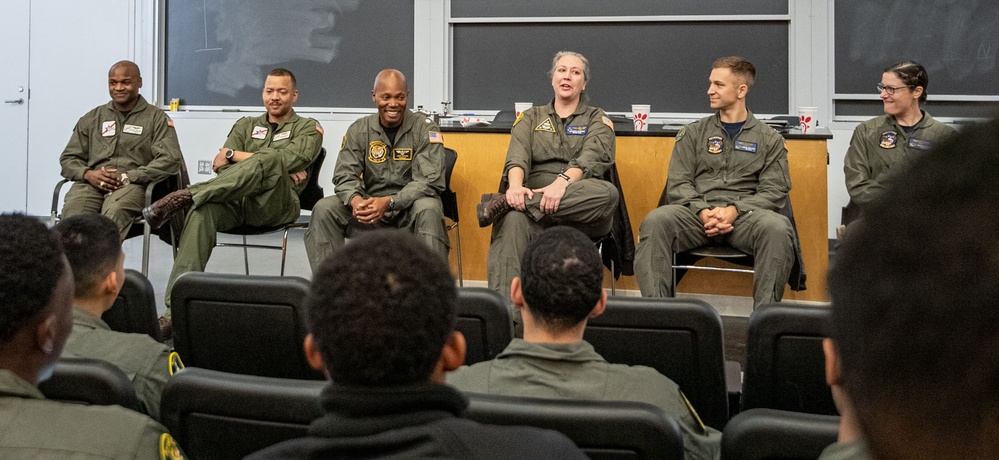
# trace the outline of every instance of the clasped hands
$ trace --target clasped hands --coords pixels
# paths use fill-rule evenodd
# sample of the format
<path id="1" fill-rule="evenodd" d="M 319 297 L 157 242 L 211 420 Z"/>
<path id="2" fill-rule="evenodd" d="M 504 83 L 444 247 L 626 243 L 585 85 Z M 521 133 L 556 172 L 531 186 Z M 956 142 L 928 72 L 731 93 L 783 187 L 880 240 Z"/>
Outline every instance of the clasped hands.
<path id="1" fill-rule="evenodd" d="M 537 189 L 531 189 L 527 188 L 522 185 L 512 185 L 507 189 L 506 194 L 507 203 L 516 210 L 522 211 L 526 211 L 526 203 L 525 196 L 531 200 L 536 192 L 543 194 L 538 205 L 543 214 L 552 214 L 557 212 L 562 197 L 564 197 L 568 182 L 559 178 L 555 180 L 550 184 L 544 187 Z"/>
<path id="2" fill-rule="evenodd" d="M 103 166 L 98 170 L 87 170 L 84 174 L 84 178 L 89 184 L 105 193 L 109 193 L 119 189 L 122 185 L 122 178 L 115 168 L 109 169 Z"/>
<path id="3" fill-rule="evenodd" d="M 706 235 L 712 237 L 729 233 L 733 230 L 733 223 L 738 217 L 738 209 L 733 205 L 701 210 L 698 217 L 702 220 Z"/>
<path id="4" fill-rule="evenodd" d="M 352 214 L 359 223 L 369 225 L 380 221 L 388 210 L 391 199 L 389 196 L 364 198 L 359 195 L 352 198 L 350 204 L 352 210 Z"/>

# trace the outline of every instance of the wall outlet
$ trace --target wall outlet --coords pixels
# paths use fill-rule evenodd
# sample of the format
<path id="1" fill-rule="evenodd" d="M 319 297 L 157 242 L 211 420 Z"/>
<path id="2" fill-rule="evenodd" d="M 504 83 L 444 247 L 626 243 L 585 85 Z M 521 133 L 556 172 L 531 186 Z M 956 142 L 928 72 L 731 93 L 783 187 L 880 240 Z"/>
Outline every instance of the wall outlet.
<path id="1" fill-rule="evenodd" d="M 198 174 L 209 175 L 212 173 L 211 167 L 212 165 L 212 161 L 198 160 Z"/>

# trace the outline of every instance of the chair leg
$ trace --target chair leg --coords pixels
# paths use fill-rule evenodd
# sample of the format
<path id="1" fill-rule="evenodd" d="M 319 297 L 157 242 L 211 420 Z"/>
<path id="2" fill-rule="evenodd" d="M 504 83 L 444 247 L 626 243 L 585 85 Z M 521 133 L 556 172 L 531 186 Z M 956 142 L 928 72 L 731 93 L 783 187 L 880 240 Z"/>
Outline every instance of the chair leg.
<path id="1" fill-rule="evenodd" d="M 611 264 L 611 270 L 610 268 L 611 274 L 611 295 L 616 295 L 615 278 L 615 263 L 612 259 Z"/>
<path id="2" fill-rule="evenodd" d="M 675 297 L 677 293 L 676 289 L 677 285 L 677 271 L 675 267 L 677 260 L 677 252 L 673 252 L 673 257 L 670 269 L 672 272 L 672 281 L 671 279 L 672 287 L 672 295 Z"/>
<path id="3" fill-rule="evenodd" d="M 459 286 L 463 287 L 462 257 L 461 250 L 460 227 L 456 221 L 454 225 L 456 236 L 456 250 L 457 254 L 458 276 Z"/>
<path id="4" fill-rule="evenodd" d="M 285 271 L 286 259 L 288 238 L 289 228 L 285 228 L 284 233 L 282 246 L 282 250 L 280 270 L 280 276 L 285 276 Z"/>
<path id="5" fill-rule="evenodd" d="M 248 257 L 247 240 L 246 235 L 243 235 L 242 238 L 244 255 L 244 259 L 245 271 L 246 275 L 249 275 Z"/>
<path id="6" fill-rule="evenodd" d="M 143 250 L 142 254 L 141 271 L 142 275 L 148 278 L 149 258 L 151 240 L 151 228 L 149 224 L 144 221 Z"/>

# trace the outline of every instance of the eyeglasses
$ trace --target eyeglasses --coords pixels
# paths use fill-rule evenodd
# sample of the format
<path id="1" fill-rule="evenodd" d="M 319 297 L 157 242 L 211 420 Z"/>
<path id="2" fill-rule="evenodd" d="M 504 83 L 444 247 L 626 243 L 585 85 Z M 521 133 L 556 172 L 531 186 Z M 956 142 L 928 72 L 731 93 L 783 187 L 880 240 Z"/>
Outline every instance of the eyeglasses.
<path id="1" fill-rule="evenodd" d="M 895 87 L 891 86 L 887 86 L 879 82 L 876 86 L 879 94 L 883 91 L 887 93 L 890 96 L 894 94 L 896 90 L 907 88 L 915 88 L 915 85 L 907 85 Z"/>

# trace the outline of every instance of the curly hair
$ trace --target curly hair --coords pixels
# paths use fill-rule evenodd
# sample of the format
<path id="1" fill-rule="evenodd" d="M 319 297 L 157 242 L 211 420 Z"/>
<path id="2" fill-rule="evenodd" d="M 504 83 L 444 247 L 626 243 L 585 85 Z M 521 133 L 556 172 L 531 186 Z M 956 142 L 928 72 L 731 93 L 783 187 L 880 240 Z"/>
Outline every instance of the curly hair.
<path id="1" fill-rule="evenodd" d="M 65 253 L 73 272 L 77 297 L 93 295 L 110 272 L 115 270 L 122 250 L 118 227 L 108 218 L 99 214 L 86 213 L 64 218 L 52 229 L 60 236 Z"/>
<path id="2" fill-rule="evenodd" d="M 0 345 L 9 342 L 16 334 L 49 305 L 56 287 L 66 268 L 63 259 L 63 248 L 57 235 L 36 219 L 19 214 L 2 214 L 0 218 Z"/>
<path id="3" fill-rule="evenodd" d="M 521 282 L 523 295 L 531 313 L 541 326 L 555 333 L 562 332 L 575 326 L 587 318 L 602 294 L 603 267 L 597 250 L 593 242 L 582 232 L 570 227 L 556 226 L 545 230 L 530 241 L 522 256 L 521 265 Z"/>
<path id="4" fill-rule="evenodd" d="M 372 386 L 406 385 L 428 380 L 456 323 L 456 286 L 446 261 L 406 230 L 377 230 L 362 233 L 327 258 L 314 275 L 310 294 L 306 303 L 311 331 L 318 346 L 331 379 L 339 383 Z"/>

